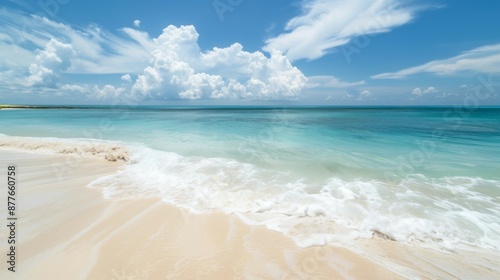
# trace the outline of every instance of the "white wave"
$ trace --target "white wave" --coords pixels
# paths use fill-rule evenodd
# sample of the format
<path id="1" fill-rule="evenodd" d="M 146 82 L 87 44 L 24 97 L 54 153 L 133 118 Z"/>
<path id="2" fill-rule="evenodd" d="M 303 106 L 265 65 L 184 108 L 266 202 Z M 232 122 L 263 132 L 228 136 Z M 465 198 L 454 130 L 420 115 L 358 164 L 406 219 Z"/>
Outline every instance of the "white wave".
<path id="1" fill-rule="evenodd" d="M 123 168 L 115 174 L 99 178 L 88 186 L 101 189 L 106 198 L 115 199 L 156 196 L 171 204 L 188 209 L 197 213 L 217 210 L 236 214 L 246 223 L 265 226 L 290 236 L 302 247 L 332 243 L 344 245 L 357 238 L 371 238 L 375 232 L 390 239 L 440 249 L 453 249 L 469 245 L 498 250 L 500 237 L 500 181 L 460 176 L 437 178 L 429 178 L 421 174 L 413 174 L 396 183 L 365 179 L 347 180 L 339 178 L 331 178 L 320 183 L 312 178 L 304 178 L 292 173 L 260 168 L 254 165 L 224 158 L 185 157 L 178 154 L 155 150 L 136 144 L 84 139 L 13 137 L 0 134 L 0 147 L 39 152 L 70 154 L 126 162 Z"/>
<path id="2" fill-rule="evenodd" d="M 213 210 L 235 213 L 247 223 L 266 226 L 271 229 L 292 236 L 299 246 L 321 245 L 327 243 L 344 243 L 356 238 L 371 238 L 375 232 L 397 241 L 414 243 L 440 249 L 452 249 L 465 245 L 499 249 L 500 230 L 499 181 L 464 177 L 448 177 L 433 179 L 418 174 L 409 176 L 397 184 L 392 184 L 374 180 L 343 180 L 339 178 L 331 178 L 325 182 L 315 182 L 309 178 L 302 178 L 293 174 L 260 168 L 253 165 L 230 159 L 218 158 L 184 157 L 178 154 L 153 150 L 146 147 L 130 146 L 131 158 L 126 167 L 119 173 L 96 180 L 89 186 L 102 189 L 106 198 L 127 198 L 141 196 L 160 196 L 164 201 L 197 213 Z"/>

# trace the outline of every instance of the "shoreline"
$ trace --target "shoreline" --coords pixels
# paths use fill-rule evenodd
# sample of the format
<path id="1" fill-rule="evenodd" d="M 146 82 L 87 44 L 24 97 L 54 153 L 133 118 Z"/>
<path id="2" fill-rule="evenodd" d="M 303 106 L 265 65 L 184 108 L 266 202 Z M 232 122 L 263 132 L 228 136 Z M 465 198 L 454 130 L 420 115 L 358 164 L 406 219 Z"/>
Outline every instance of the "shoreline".
<path id="1" fill-rule="evenodd" d="M 117 171 L 122 164 L 101 159 L 82 158 L 76 166 L 72 166 L 64 175 L 63 180 L 59 180 L 51 166 L 64 160 L 64 155 L 51 155 L 0 149 L 0 167 L 3 171 L 8 164 L 16 164 L 19 169 L 19 218 L 18 246 L 19 264 L 15 279 L 36 279 L 38 274 L 54 278 L 79 279 L 122 279 L 128 277 L 136 277 L 142 279 L 162 279 L 169 276 L 176 278 L 232 279 L 253 277 L 287 279 L 293 278 L 336 279 L 354 278 L 359 279 L 382 279 L 472 277 L 494 278 L 499 272 L 495 265 L 498 261 L 498 255 L 481 252 L 440 252 L 375 237 L 371 239 L 358 239 L 354 245 L 363 251 L 357 253 L 346 248 L 330 245 L 299 248 L 289 237 L 261 226 L 251 226 L 244 223 L 236 216 L 217 212 L 206 214 L 193 214 L 155 198 L 144 198 L 117 200 L 106 200 L 100 190 L 84 187 L 97 178 Z M 10 277 L 6 268 L 2 266 L 0 274 Z M 2 201 L 0 213 L 6 211 L 5 201 Z M 6 244 L 1 244 L 2 252 L 6 251 Z"/>
<path id="2" fill-rule="evenodd" d="M 344 278 L 348 276 L 363 278 L 373 275 L 388 279 L 401 279 L 398 275 L 344 248 L 328 247 L 298 248 L 291 239 L 265 228 L 246 225 L 234 215 L 229 216 L 219 212 L 197 215 L 163 202 L 159 199 L 145 198 L 122 200 L 105 200 L 100 191 L 84 187 L 89 183 L 100 176 L 115 172 L 121 164 L 94 159 L 82 159 L 79 166 L 66 173 L 62 181 L 57 180 L 50 165 L 62 161 L 65 156 L 30 153 L 1 149 L 0 168 L 5 169 L 7 165 L 15 163 L 19 171 L 19 191 L 17 195 L 19 204 L 18 261 L 15 279 L 37 279 L 40 274 L 55 279 L 122 279 L 128 277 L 137 277 L 141 279 L 163 279 L 167 277 L 194 279 L 204 278 L 215 279 L 229 279 L 255 277 L 288 279 L 309 277 L 320 278 Z M 3 263 L 0 278 L 12 276 Z M 1 202 L 1 213 L 5 211 L 5 202 Z M 6 251 L 6 244 L 1 244 L 2 252 Z"/>

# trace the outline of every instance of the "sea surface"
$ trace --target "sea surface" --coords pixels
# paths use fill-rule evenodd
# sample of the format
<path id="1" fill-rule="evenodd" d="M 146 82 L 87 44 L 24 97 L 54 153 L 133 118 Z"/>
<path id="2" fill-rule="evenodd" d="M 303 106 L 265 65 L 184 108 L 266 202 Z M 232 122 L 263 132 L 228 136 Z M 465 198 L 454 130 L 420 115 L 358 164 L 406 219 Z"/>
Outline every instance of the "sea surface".
<path id="1" fill-rule="evenodd" d="M 376 233 L 397 241 L 443 250 L 474 247 L 500 250 L 500 108 L 455 109 L 451 108 L 250 108 L 110 107 L 73 107 L 65 109 L 36 109 L 0 110 L 0 147 L 50 152 L 72 151 L 83 141 L 102 149 L 126 148 L 127 164 L 116 174 L 97 179 L 90 186 L 101 190 L 105 197 L 113 199 L 158 196 L 166 202 L 200 213 L 219 211 L 235 214 L 248 223 L 262 225 L 290 236 L 301 246 L 319 245 L 328 243 L 345 245 L 358 238 L 370 238 Z M 66 165 L 75 167 L 70 158 Z M 58 142 L 57 148 L 48 144 Z"/>

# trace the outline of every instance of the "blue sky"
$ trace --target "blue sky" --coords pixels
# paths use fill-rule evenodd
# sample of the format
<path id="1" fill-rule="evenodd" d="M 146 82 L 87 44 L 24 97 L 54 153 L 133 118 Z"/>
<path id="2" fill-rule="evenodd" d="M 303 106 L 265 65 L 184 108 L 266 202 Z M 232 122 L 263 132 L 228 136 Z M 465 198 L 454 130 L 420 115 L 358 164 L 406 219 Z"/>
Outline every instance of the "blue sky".
<path id="1" fill-rule="evenodd" d="M 455 1 L 335 0 L 319 0 L 275 1 L 253 0 L 162 1 L 158 0 L 108 2 L 89 0 L 47 0 L 37 1 L 9 0 L 0 5 L 0 103 L 13 104 L 193 104 L 270 104 L 319 105 L 500 105 L 500 1 Z"/>

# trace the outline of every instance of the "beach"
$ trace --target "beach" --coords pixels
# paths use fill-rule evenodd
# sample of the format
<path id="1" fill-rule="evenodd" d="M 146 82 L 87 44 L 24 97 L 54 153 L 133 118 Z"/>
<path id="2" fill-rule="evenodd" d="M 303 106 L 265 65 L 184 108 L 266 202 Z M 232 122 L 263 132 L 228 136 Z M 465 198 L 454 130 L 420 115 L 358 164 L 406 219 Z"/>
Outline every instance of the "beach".
<path id="1" fill-rule="evenodd" d="M 100 191 L 86 186 L 98 177 L 116 172 L 124 164 L 101 159 L 83 157 L 73 166 L 68 168 L 61 179 L 52 167 L 68 160 L 66 156 L 58 154 L 51 155 L 0 148 L 0 168 L 4 170 L 13 163 L 17 167 L 19 180 L 17 198 L 18 203 L 17 260 L 15 273 L 7 271 L 4 261 L 0 279 L 39 279 L 41 274 L 46 279 L 313 279 L 399 279 L 459 278 L 494 279 L 498 274 L 498 255 L 474 252 L 452 252 L 444 253 L 406 245 L 379 237 L 362 240 L 357 245 L 366 249 L 364 256 L 347 249 L 329 245 L 300 248 L 288 237 L 261 226 L 249 226 L 235 216 L 215 211 L 208 214 L 193 214 L 155 198 L 109 200 L 104 198 Z M 2 200 L 1 216 L 6 217 L 5 204 Z M 2 242 L 2 252 L 6 252 L 6 243 Z"/>
<path id="2" fill-rule="evenodd" d="M 64 161 L 64 156 L 54 156 L 1 150 L 0 163 L 3 170 L 9 164 L 16 164 L 19 171 L 18 214 L 18 262 L 15 275 L 2 268 L 2 279 L 39 279 L 40 275 L 52 279 L 216 279 L 269 278 L 287 279 L 309 277 L 320 279 L 343 278 L 347 276 L 361 277 L 375 274 L 386 279 L 398 279 L 397 275 L 345 249 L 339 248 L 317 248 L 299 249 L 290 239 L 261 227 L 252 227 L 244 224 L 235 217 L 219 213 L 196 215 L 162 202 L 158 199 L 106 200 L 99 191 L 84 187 L 95 178 L 115 171 L 120 166 L 104 160 L 83 159 L 77 168 L 67 172 L 61 182 L 51 168 L 51 164 Z M 7 251 L 3 242 L 2 252 Z M 4 204 L 1 210 L 5 217 Z"/>
<path id="3" fill-rule="evenodd" d="M 498 109 L 481 109 L 460 120 L 461 126 L 450 127 L 442 109 L 379 109 L 307 108 L 285 109 L 247 108 L 181 108 L 141 107 L 137 109 L 98 107 L 94 108 L 1 110 L 0 115 L 0 169 L 6 177 L 8 166 L 15 166 L 17 171 L 15 229 L 3 226 L 0 247 L 9 261 L 11 237 L 15 238 L 15 273 L 9 271 L 11 263 L 3 262 L 0 278 L 35 279 L 42 275 L 52 279 L 438 279 L 497 279 L 499 275 L 498 227 L 500 179 L 498 175 L 499 129 Z M 6 199 L 1 199 L 0 210 L 5 223 L 12 222 Z"/>
<path id="4" fill-rule="evenodd" d="M 234 1 L 123 1 L 29 1 L 9 0 L 0 5 L 0 273 L 0 279 L 109 279 L 113 280 L 150 279 L 315 279 L 500 279 L 500 36 L 500 1 L 444 1 L 433 5 L 424 1 L 368 0 Z"/>

